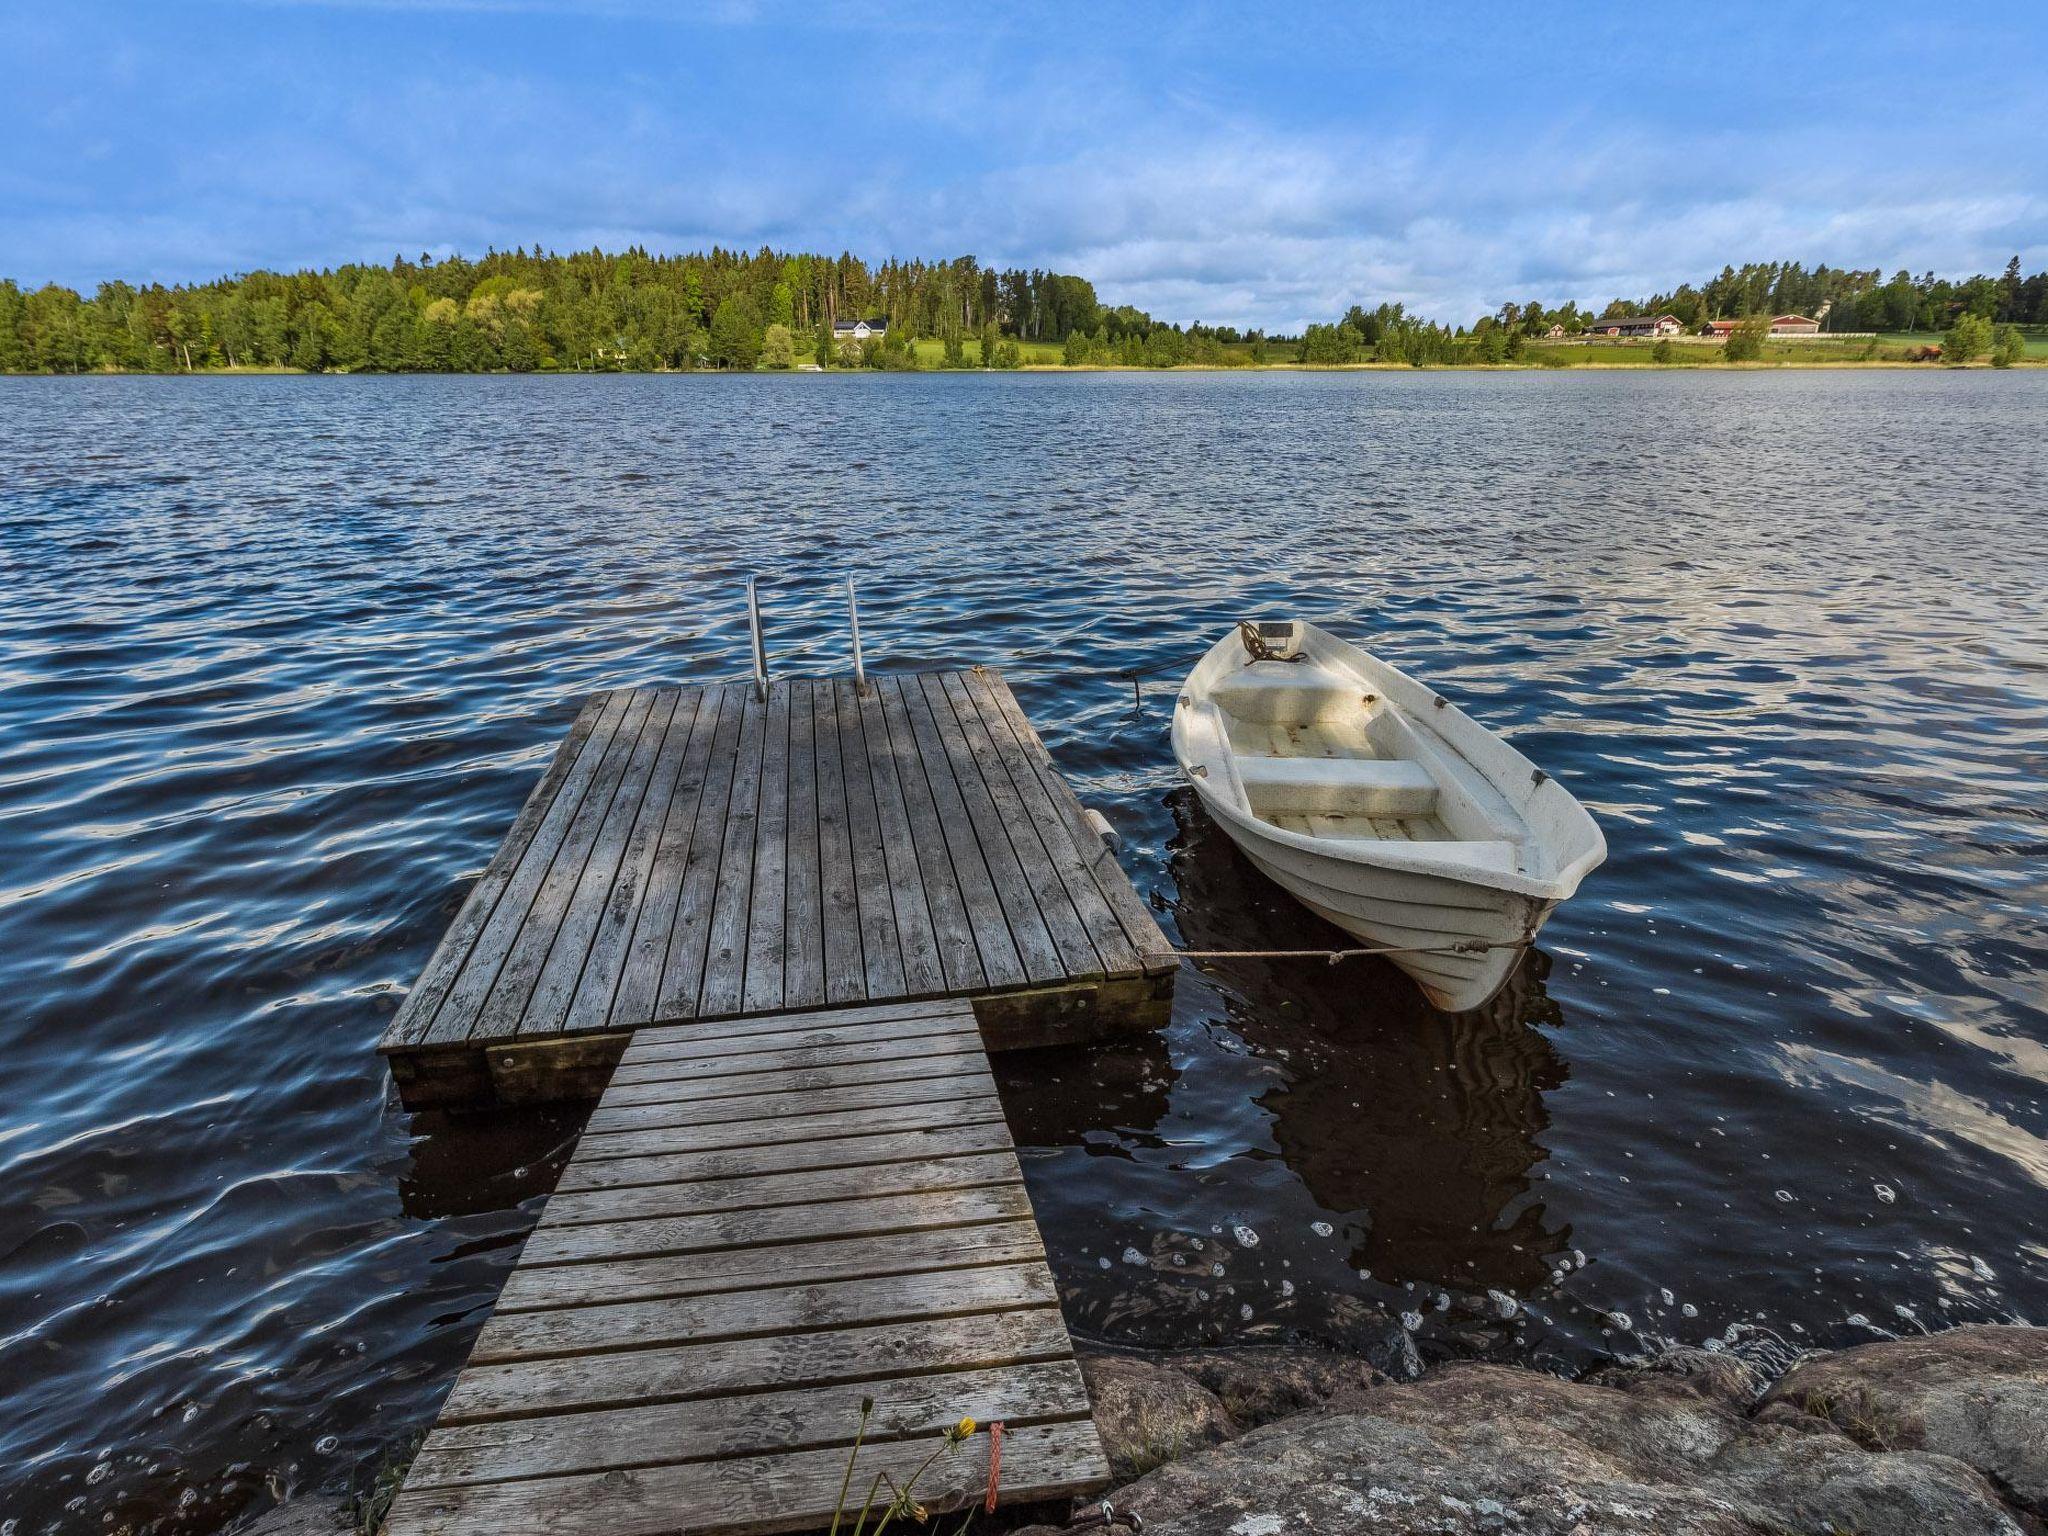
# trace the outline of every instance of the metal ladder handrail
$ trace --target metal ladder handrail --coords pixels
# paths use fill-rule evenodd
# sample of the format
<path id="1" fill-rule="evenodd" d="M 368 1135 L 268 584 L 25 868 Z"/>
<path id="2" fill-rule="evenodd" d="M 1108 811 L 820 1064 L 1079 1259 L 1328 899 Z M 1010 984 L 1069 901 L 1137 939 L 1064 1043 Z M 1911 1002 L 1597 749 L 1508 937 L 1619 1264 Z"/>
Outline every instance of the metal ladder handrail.
<path id="1" fill-rule="evenodd" d="M 750 573 L 746 585 L 746 604 L 753 665 L 753 678 L 757 700 L 765 705 L 769 697 L 770 683 L 756 577 Z M 844 577 L 856 692 L 865 697 L 867 690 L 856 586 L 850 571 Z"/>

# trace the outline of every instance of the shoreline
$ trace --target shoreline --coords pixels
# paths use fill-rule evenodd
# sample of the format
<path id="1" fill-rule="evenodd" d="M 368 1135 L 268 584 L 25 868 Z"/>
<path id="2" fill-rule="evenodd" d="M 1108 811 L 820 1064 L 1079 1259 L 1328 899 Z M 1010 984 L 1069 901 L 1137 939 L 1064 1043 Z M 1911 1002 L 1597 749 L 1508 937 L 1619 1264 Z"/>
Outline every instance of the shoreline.
<path id="1" fill-rule="evenodd" d="M 956 376 L 998 373 L 1072 374 L 1242 374 L 1265 373 L 1364 374 L 1444 373 L 1482 375 L 1526 373 L 1556 374 L 1886 370 L 1934 373 L 2011 372 L 2048 369 L 2048 359 L 2024 359 L 2001 368 L 1985 360 L 1956 365 L 1888 359 L 1790 360 L 1657 362 L 1626 360 L 1561 363 L 1536 361 L 1487 364 L 1364 362 L 1348 363 L 1178 364 L 1166 367 L 1110 363 L 1026 363 L 1010 369 L 976 367 L 893 369 L 799 367 L 790 369 L 608 369 L 456 370 L 302 369 L 270 365 L 168 370 L 100 369 L 73 371 L 0 371 L 2 379 L 297 377 L 456 378 L 527 377 L 565 378 L 741 376 L 860 376 L 883 375 Z"/>

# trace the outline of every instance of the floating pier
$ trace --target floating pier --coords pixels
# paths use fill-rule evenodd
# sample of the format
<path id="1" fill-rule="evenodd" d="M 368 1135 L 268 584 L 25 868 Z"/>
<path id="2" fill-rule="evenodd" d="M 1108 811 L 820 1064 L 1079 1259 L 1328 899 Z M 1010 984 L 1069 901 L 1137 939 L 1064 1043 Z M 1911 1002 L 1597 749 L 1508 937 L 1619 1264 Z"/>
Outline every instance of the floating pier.
<path id="1" fill-rule="evenodd" d="M 838 1507 L 865 1397 L 873 1400 L 852 1485 L 855 1510 L 878 1470 L 904 1485 L 962 1415 L 1004 1424 L 996 1489 L 1005 1506 L 1087 1493 L 1107 1485 L 1107 1470 L 971 1005 L 945 1000 L 641 1030 L 628 1048 L 391 1511 L 388 1536 L 503 1536 L 514 1531 L 629 1536 L 820 1530 Z M 992 1440 L 985 1431 L 938 1457 L 913 1492 L 933 1510 L 986 1497 Z"/>
<path id="2" fill-rule="evenodd" d="M 757 645 L 756 684 L 610 690 L 590 699 L 380 1043 L 408 1107 L 466 1109 L 596 1097 L 591 1119 L 391 1511 L 390 1536 L 681 1536 L 801 1531 L 830 1525 L 858 1436 L 853 1505 L 880 1471 L 902 1486 L 962 1416 L 1005 1425 L 1000 1448 L 983 1432 L 933 1460 L 914 1496 L 935 1511 L 989 1495 L 1011 1506 L 1100 1490 L 1108 1473 L 987 1059 L 988 1050 L 1061 1044 L 1166 1021 L 1176 967 L 1169 946 L 999 675 L 987 669 L 768 683 Z"/>
<path id="3" fill-rule="evenodd" d="M 1064 1043 L 1165 1021 L 1175 972 L 1168 942 L 1095 831 L 999 673 L 978 669 L 869 678 L 615 690 L 592 697 L 380 1043 L 407 1106 L 468 1108 L 598 1096 L 636 1027 L 942 996 L 970 998 L 991 1049 Z"/>

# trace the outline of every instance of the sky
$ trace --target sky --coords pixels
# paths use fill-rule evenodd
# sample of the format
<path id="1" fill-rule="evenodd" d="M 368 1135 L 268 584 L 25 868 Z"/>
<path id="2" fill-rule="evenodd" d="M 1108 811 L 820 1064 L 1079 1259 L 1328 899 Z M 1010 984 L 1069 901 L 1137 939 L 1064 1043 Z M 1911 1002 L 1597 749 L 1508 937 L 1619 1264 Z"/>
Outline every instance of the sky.
<path id="1" fill-rule="evenodd" d="M 202 280 L 235 272 L 508 248 L 737 247 L 951 258 L 1070 271 L 1160 318 L 1286 330 L 1392 300 L 1437 319 L 1465 322 L 1502 304 L 1641 297 L 1752 259 L 1967 274 L 2048 266 L 2048 96 L 2034 81 L 2048 48 L 2048 5 L 1856 4 L 1308 4 L 1086 4 L 577 0 L 0 0 L 0 273 L 27 284 Z"/>

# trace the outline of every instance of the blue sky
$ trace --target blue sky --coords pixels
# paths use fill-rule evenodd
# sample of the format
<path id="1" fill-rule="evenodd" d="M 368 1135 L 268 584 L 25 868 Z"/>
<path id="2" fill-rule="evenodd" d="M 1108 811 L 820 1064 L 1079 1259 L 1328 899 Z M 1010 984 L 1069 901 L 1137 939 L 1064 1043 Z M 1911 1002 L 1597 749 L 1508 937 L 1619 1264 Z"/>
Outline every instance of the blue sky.
<path id="1" fill-rule="evenodd" d="M 1711 274 L 1725 261 L 1785 258 L 1955 273 L 2048 265 L 2048 96 L 2033 79 L 2048 48 L 2048 6 L 1851 5 L 1038 5 L 501 0 L 0 0 L 0 274 L 87 288 L 107 276 L 171 282 L 248 269 L 512 246 L 699 248 L 708 244 L 980 258 L 1085 274 L 1108 302 L 1131 302 L 1168 318 L 1284 328 L 1389 299 L 1460 321 L 1508 300 L 1603 302 Z"/>

